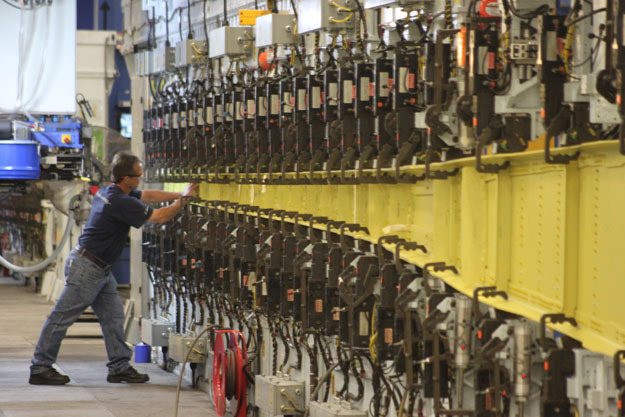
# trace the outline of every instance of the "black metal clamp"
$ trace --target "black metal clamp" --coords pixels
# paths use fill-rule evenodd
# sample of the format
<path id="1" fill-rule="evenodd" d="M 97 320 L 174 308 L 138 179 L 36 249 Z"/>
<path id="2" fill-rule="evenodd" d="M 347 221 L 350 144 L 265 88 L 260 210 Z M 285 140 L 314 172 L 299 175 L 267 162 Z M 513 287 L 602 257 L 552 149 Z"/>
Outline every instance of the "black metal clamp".
<path id="1" fill-rule="evenodd" d="M 448 265 L 444 262 L 442 261 L 440 262 L 433 262 L 427 263 L 423 266 L 423 270 L 427 272 L 431 269 L 433 272 L 437 272 L 450 271 L 457 275 L 459 274 L 459 273 L 457 269 L 454 265 Z"/>
<path id="2" fill-rule="evenodd" d="M 482 156 L 484 147 L 496 137 L 497 137 L 504 126 L 503 122 L 500 117 L 493 117 L 490 121 L 489 125 L 483 129 L 477 140 L 475 154 L 476 170 L 481 173 L 497 173 L 502 170 L 507 169 L 510 165 L 510 161 L 506 161 L 501 164 L 488 164 L 482 163 Z"/>
<path id="3" fill-rule="evenodd" d="M 294 217 L 294 233 L 298 239 L 303 237 L 302 236 L 299 229 L 299 226 L 300 228 L 299 221 L 300 219 L 304 221 L 309 221 L 313 216 L 309 214 L 296 213 Z"/>
<path id="4" fill-rule="evenodd" d="M 323 225 L 327 225 L 328 219 L 327 217 L 321 216 L 313 216 L 310 218 L 309 229 L 309 237 L 311 242 L 316 242 L 316 239 L 314 233 L 314 225 L 316 224 Z"/>
<path id="5" fill-rule="evenodd" d="M 326 239 L 328 242 L 332 242 L 331 236 L 332 234 L 331 228 L 337 229 L 341 229 L 339 228 L 346 222 L 340 221 L 330 221 L 330 220 L 326 222 Z"/>
<path id="6" fill-rule="evenodd" d="M 452 265 L 448 265 L 444 262 L 436 262 L 426 263 L 423 267 L 424 275 L 422 284 L 425 291 L 428 296 L 431 296 L 432 290 L 429 284 L 427 275 L 430 274 L 431 276 L 430 268 L 432 272 L 438 272 L 451 271 L 458 276 L 459 273 L 456 267 Z"/>
<path id="7" fill-rule="evenodd" d="M 499 296 L 506 300 L 510 299 L 505 291 L 501 290 L 497 290 L 496 286 L 484 286 L 482 287 L 478 287 L 474 289 L 472 302 L 473 304 L 473 315 L 475 322 L 479 322 L 481 318 L 481 314 L 479 308 L 479 297 L 481 296 L 487 298 Z"/>
<path id="8" fill-rule="evenodd" d="M 403 270 L 401 263 L 400 254 L 401 249 L 403 248 L 406 250 L 419 250 L 424 253 L 428 253 L 427 248 L 423 245 L 416 243 L 418 242 L 407 241 L 403 239 L 398 239 L 398 240 L 395 246 L 394 257 L 395 266 L 398 274 L 401 274 Z"/>
<path id="9" fill-rule="evenodd" d="M 360 224 L 356 223 L 344 223 L 339 226 L 340 237 L 340 243 L 341 247 L 345 247 L 345 233 L 346 231 L 353 232 L 363 232 L 367 234 L 371 234 L 370 233 L 367 227 L 361 226 Z"/>
<path id="10" fill-rule="evenodd" d="M 376 250 L 377 248 L 377 255 L 380 263 L 384 263 L 384 254 L 383 249 L 384 251 L 383 244 L 386 243 L 392 243 L 390 244 L 398 243 L 401 239 L 396 235 L 383 235 L 378 238 L 377 243 Z"/>
<path id="11" fill-rule="evenodd" d="M 554 342 L 546 338 L 546 326 L 547 320 L 554 324 L 564 323 L 566 322 L 575 327 L 577 327 L 577 322 L 575 318 L 569 317 L 562 313 L 548 313 L 541 316 L 540 321 L 540 344 L 544 351 L 547 351 L 554 347 Z"/>
<path id="12" fill-rule="evenodd" d="M 281 214 L 281 219 L 280 217 L 281 225 L 281 231 L 285 236 L 287 233 L 286 225 L 287 223 L 285 220 L 287 217 L 293 219 L 294 219 L 297 214 L 297 212 L 293 211 L 283 211 Z"/>
<path id="13" fill-rule="evenodd" d="M 567 105 L 563 105 L 557 115 L 552 120 L 546 131 L 544 154 L 544 159 L 547 164 L 567 164 L 572 161 L 578 159 L 580 155 L 579 151 L 570 155 L 551 155 L 551 143 L 553 138 L 557 135 L 565 131 L 569 128 L 572 115 L 571 108 Z"/>

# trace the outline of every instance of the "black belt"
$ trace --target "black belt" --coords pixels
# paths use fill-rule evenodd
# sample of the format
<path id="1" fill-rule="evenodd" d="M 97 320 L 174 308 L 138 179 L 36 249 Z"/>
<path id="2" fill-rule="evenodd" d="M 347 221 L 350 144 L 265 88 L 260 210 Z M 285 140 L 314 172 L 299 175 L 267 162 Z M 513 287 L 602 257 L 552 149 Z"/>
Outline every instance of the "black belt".
<path id="1" fill-rule="evenodd" d="M 90 252 L 86 249 L 80 246 L 77 246 L 77 254 L 89 260 L 101 269 L 106 271 L 111 269 L 111 265 L 102 260 L 98 257 Z"/>

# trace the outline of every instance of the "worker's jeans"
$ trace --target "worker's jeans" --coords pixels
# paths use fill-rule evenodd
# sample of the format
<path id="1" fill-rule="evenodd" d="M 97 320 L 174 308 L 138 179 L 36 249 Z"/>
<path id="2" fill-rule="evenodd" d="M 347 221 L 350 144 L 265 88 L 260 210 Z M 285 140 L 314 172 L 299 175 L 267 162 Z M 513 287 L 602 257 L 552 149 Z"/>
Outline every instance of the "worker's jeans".
<path id="1" fill-rule="evenodd" d="M 118 294 L 116 281 L 110 272 L 101 269 L 89 260 L 72 251 L 69 256 L 65 265 L 65 272 L 66 282 L 65 287 L 52 312 L 45 323 L 39 338 L 32 361 L 31 373 L 35 374 L 47 371 L 56 361 L 59 350 L 68 328 L 74 323 L 88 306 L 92 307 L 99 320 L 101 326 L 109 361 L 107 365 L 111 374 L 123 371 L 130 367 L 129 362 L 132 352 L 125 342 L 124 327 L 124 311 Z"/>

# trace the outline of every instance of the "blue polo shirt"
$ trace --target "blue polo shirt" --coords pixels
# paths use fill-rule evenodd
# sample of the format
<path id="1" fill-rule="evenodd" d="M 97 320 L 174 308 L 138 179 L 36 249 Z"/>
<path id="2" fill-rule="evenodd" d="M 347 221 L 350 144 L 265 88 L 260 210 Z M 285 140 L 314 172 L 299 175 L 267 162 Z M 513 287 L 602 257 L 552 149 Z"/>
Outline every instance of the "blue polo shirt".
<path id="1" fill-rule="evenodd" d="M 79 239 L 79 245 L 106 263 L 113 264 L 122 253 L 131 226 L 139 229 L 152 214 L 153 209 L 141 201 L 141 190 L 134 190 L 126 195 L 115 183 L 101 188 L 93 198 L 92 207 L 88 220 Z"/>

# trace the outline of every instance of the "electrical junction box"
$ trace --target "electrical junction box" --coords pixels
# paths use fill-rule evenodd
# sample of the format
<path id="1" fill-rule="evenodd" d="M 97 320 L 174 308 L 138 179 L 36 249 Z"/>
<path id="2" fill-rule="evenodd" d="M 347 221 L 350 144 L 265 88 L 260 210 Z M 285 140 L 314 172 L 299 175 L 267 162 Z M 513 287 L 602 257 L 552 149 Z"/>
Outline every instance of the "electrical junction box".
<path id="1" fill-rule="evenodd" d="M 149 50 L 151 51 L 145 51 L 145 56 L 144 60 L 145 66 L 145 75 L 147 76 L 151 74 L 155 73 L 156 59 L 156 55 L 155 51 Z"/>
<path id="2" fill-rule="evenodd" d="M 173 323 L 162 319 L 152 319 L 142 318 L 141 323 L 141 340 L 145 343 L 152 346 L 168 346 L 169 336 L 174 327 Z"/>
<path id="3" fill-rule="evenodd" d="M 168 353 L 171 358 L 177 362 L 182 363 L 186 360 L 187 363 L 204 363 L 207 356 L 207 345 L 208 339 L 205 337 L 201 338 L 193 345 L 193 344 L 197 336 L 183 335 L 174 333 L 170 333 L 169 340 L 169 348 Z M 194 347 L 189 355 L 189 352 L 192 346 Z"/>
<path id="4" fill-rule="evenodd" d="M 289 45 L 293 44 L 297 41 L 294 31 L 296 24 L 295 16 L 290 14 L 269 14 L 256 18 L 255 34 L 256 33 L 255 39 L 256 47 L 259 48 L 275 45 Z"/>
<path id="5" fill-rule="evenodd" d="M 152 51 L 141 51 L 134 54 L 135 60 L 135 69 L 136 75 L 141 76 L 147 76 L 154 72 L 154 61 L 153 63 L 154 56 Z"/>
<path id="6" fill-rule="evenodd" d="M 253 32 L 251 27 L 239 27 L 225 26 L 211 31 L 209 34 L 209 58 L 218 58 L 226 56 L 231 57 L 241 56 L 250 54 L 253 50 L 254 44 Z"/>
<path id="7" fill-rule="evenodd" d="M 159 47 L 153 51 L 154 58 L 153 71 L 152 73 L 159 73 L 172 70 L 174 66 L 175 54 L 175 48 L 171 47 L 167 47 L 163 45 Z"/>
<path id="8" fill-rule="evenodd" d="M 367 411 L 358 410 L 347 408 L 339 404 L 329 403 L 323 402 L 325 403 L 315 402 L 314 401 L 309 403 L 309 417 L 367 417 Z"/>
<path id="9" fill-rule="evenodd" d="M 355 23 L 359 21 L 357 6 L 350 0 L 300 0 L 298 7 L 298 30 L 299 34 L 305 34 L 310 32 L 325 31 L 334 32 L 342 30 L 353 30 L 355 27 Z"/>
<path id="10" fill-rule="evenodd" d="M 135 74 L 138 76 L 143 76 L 145 75 L 144 52 L 139 52 L 134 54 L 135 70 Z"/>
<path id="11" fill-rule="evenodd" d="M 182 67 L 202 63 L 208 57 L 208 49 L 206 41 L 189 39 L 187 39 L 176 44 L 175 55 L 176 67 Z"/>
<path id="12" fill-rule="evenodd" d="M 269 415 L 288 415 L 301 414 L 305 407 L 305 388 L 303 382 L 295 381 L 283 376 L 269 376 L 255 375 L 255 401 L 260 410 Z"/>

